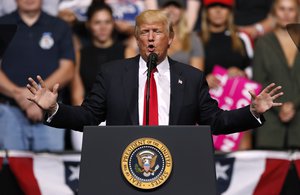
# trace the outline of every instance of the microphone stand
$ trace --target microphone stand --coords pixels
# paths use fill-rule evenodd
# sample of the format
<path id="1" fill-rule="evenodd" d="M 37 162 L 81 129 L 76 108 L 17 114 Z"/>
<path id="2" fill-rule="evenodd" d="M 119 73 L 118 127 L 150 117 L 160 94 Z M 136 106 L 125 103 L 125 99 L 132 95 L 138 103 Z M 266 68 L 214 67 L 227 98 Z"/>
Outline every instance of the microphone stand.
<path id="1" fill-rule="evenodd" d="M 149 126 L 149 108 L 150 92 L 150 84 L 151 74 L 152 70 L 156 67 L 157 63 L 157 59 L 158 57 L 156 53 L 150 53 L 149 57 L 148 55 L 148 59 L 147 66 L 148 66 L 147 73 L 147 79 L 146 83 L 147 81 L 146 98 L 146 126 Z"/>

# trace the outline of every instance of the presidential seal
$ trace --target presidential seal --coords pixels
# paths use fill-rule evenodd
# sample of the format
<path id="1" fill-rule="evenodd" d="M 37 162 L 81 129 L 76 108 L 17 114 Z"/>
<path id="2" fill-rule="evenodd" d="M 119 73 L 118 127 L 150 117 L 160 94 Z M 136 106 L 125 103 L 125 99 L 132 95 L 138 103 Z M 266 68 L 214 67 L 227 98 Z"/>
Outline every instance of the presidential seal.
<path id="1" fill-rule="evenodd" d="M 172 158 L 170 153 L 167 147 L 163 143 L 158 140 L 151 138 L 141 138 L 134 141 L 127 146 L 123 153 L 121 160 L 121 166 L 122 172 L 127 181 L 134 186 L 138 188 L 147 190 L 149 189 L 153 189 L 163 184 L 169 177 L 171 173 L 172 169 Z"/>

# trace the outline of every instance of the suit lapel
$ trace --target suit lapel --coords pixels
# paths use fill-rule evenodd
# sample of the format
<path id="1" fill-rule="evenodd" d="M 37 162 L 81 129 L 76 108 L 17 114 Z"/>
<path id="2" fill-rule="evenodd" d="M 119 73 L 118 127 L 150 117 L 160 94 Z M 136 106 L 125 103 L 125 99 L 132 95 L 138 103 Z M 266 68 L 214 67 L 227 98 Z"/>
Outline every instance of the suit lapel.
<path id="1" fill-rule="evenodd" d="M 169 125 L 174 125 L 178 124 L 178 118 L 182 107 L 183 101 L 185 84 L 185 80 L 179 67 L 181 65 L 177 63 L 169 58 L 170 66 L 170 75 L 171 83 L 170 106 L 169 121 Z"/>
<path id="2" fill-rule="evenodd" d="M 128 60 L 128 62 L 125 66 L 125 72 L 123 76 L 123 80 L 124 98 L 127 105 L 131 120 L 133 125 L 137 125 L 139 124 L 138 117 L 138 78 L 139 60 L 139 56 L 134 57 L 136 58 L 132 58 L 132 60 Z"/>

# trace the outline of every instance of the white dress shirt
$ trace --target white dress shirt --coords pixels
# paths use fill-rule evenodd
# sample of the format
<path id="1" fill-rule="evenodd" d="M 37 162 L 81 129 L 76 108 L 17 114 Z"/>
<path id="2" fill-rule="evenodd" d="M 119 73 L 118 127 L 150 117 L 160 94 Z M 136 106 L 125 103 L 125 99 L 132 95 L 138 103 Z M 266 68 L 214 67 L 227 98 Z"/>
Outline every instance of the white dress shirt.
<path id="1" fill-rule="evenodd" d="M 169 125 L 169 121 L 170 99 L 170 88 L 171 90 L 170 81 L 170 67 L 169 62 L 167 56 L 164 61 L 157 65 L 157 72 L 154 73 L 154 78 L 156 82 L 157 91 L 158 107 L 158 124 L 161 125 Z M 139 96 L 138 101 L 139 121 L 139 125 L 143 125 L 144 102 L 144 97 L 145 85 L 147 78 L 147 65 L 145 61 L 140 56 L 139 63 Z"/>

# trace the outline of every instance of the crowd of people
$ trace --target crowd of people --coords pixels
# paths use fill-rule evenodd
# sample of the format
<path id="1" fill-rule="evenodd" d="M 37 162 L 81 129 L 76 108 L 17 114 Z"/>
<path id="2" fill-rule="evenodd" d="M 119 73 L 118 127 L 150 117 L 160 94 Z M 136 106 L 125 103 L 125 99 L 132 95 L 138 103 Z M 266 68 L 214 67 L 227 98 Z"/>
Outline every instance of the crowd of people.
<path id="1" fill-rule="evenodd" d="M 219 65 L 227 69 L 229 77 L 245 77 L 260 83 L 264 87 L 273 82 L 284 87 L 285 95 L 280 100 L 284 106 L 271 109 L 265 116 L 267 122 L 260 128 L 249 130 L 242 139 L 248 143 L 246 149 L 300 149 L 299 113 L 300 96 L 300 82 L 296 72 L 300 67 L 300 61 L 299 54 L 285 27 L 290 23 L 297 23 L 299 19 L 299 0 L 271 0 L 267 1 L 255 0 L 139 0 L 74 0 L 70 1 L 24 0 L 0 0 L 0 24 L 18 24 L 18 30 L 3 58 L 0 71 L 0 149 L 26 150 L 37 151 L 61 151 L 67 149 L 81 150 L 81 133 L 75 133 L 70 129 L 54 129 L 43 124 L 44 117 L 41 109 L 27 99 L 29 92 L 26 88 L 27 78 L 41 75 L 50 89 L 57 83 L 61 83 L 59 88 L 60 94 L 59 101 L 74 105 L 80 105 L 91 89 L 97 74 L 102 64 L 109 61 L 133 57 L 139 54 L 134 34 L 135 17 L 145 10 L 150 9 L 160 9 L 164 11 L 173 25 L 175 36 L 173 41 L 168 50 L 168 56 L 175 60 L 192 66 L 204 72 L 210 89 L 218 88 L 221 82 L 212 72 L 215 65 Z"/>

